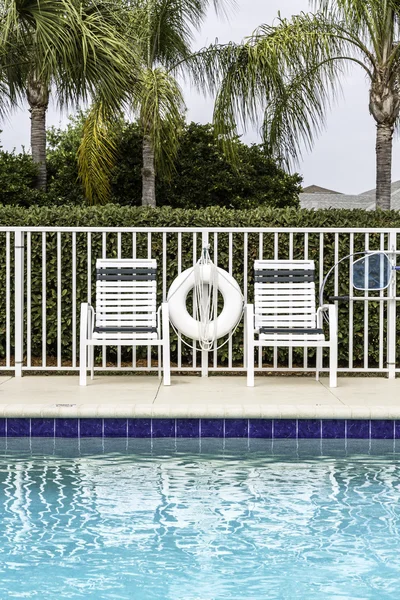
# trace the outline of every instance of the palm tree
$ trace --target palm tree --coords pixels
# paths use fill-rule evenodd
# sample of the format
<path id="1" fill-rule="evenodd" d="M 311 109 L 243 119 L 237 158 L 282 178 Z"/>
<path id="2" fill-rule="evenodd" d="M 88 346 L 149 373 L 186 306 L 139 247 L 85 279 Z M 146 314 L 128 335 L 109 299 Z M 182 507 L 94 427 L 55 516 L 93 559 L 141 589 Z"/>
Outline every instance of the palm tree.
<path id="1" fill-rule="evenodd" d="M 197 76 L 217 94 L 214 116 L 216 126 L 227 148 L 235 135 L 237 121 L 258 123 L 261 108 L 263 112 L 262 129 L 265 142 L 277 156 L 287 163 L 298 160 L 302 141 L 311 149 L 315 137 L 324 125 L 326 113 L 340 86 L 341 77 L 349 65 L 356 65 L 363 70 L 370 83 L 369 110 L 376 123 L 376 207 L 390 209 L 393 132 L 399 123 L 400 98 L 400 2 L 393 0 L 313 0 L 312 5 L 318 11 L 314 14 L 301 14 L 289 20 L 279 18 L 275 27 L 264 25 L 242 44 L 207 48 L 197 62 Z"/>
<path id="2" fill-rule="evenodd" d="M 103 103 L 113 104 L 115 91 L 120 88 L 122 83 L 126 86 L 127 75 L 130 71 L 133 58 L 117 29 L 114 14 L 101 7 L 101 3 L 83 3 L 79 0 L 0 0 L 0 80 L 9 97 L 11 106 L 17 105 L 20 100 L 27 99 L 31 114 L 31 143 L 32 157 L 38 168 L 37 187 L 46 190 L 46 115 L 50 94 L 54 94 L 60 106 L 87 99 L 96 94 L 101 86 Z"/>
<path id="3" fill-rule="evenodd" d="M 179 133 L 182 126 L 185 109 L 184 99 L 177 78 L 190 68 L 185 65 L 192 54 L 191 45 L 195 31 L 199 29 L 211 4 L 218 10 L 223 10 L 225 4 L 234 4 L 234 0 L 133 0 L 128 3 L 129 16 L 126 20 L 123 36 L 130 42 L 133 52 L 139 56 L 134 87 L 129 81 L 125 91 L 129 99 L 129 106 L 138 118 L 143 140 L 142 206 L 156 207 L 155 184 L 156 170 L 167 175 L 171 172 L 178 148 Z M 102 102 L 98 101 L 94 103 L 84 127 L 83 137 L 79 152 L 79 171 L 89 203 L 104 202 L 110 197 L 109 177 L 115 160 L 116 141 L 113 135 L 112 122 L 120 117 L 126 96 L 116 112 L 105 114 Z"/>

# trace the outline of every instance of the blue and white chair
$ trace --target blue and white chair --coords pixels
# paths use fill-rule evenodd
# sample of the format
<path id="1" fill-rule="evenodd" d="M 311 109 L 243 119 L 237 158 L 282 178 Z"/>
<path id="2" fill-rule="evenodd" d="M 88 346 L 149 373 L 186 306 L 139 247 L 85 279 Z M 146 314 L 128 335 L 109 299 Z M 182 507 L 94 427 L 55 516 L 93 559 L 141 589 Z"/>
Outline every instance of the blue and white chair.
<path id="1" fill-rule="evenodd" d="M 96 264 L 96 304 L 95 309 L 88 303 L 82 303 L 81 308 L 80 337 L 80 385 L 85 386 L 87 381 L 87 370 L 90 369 L 92 380 L 94 367 L 94 346 L 137 346 L 141 345 L 148 346 L 157 345 L 159 349 L 159 375 L 161 375 L 161 365 L 160 348 L 163 356 L 162 364 L 164 385 L 170 385 L 170 345 L 168 304 L 163 302 L 157 311 L 156 303 L 157 283 L 156 284 L 157 266 L 156 260 L 136 259 L 97 259 Z"/>
<path id="2" fill-rule="evenodd" d="M 319 373 L 322 368 L 323 347 L 329 348 L 329 387 L 337 387 L 337 313 L 335 305 L 324 305 L 316 309 L 316 294 L 314 278 L 315 269 L 314 260 L 258 260 L 254 262 L 255 276 L 254 304 L 248 304 L 245 308 L 247 386 L 254 386 L 254 347 L 317 347 L 316 368 L 316 379 L 319 380 Z M 328 313 L 329 327 L 329 341 L 325 337 L 323 327 L 323 312 Z"/>

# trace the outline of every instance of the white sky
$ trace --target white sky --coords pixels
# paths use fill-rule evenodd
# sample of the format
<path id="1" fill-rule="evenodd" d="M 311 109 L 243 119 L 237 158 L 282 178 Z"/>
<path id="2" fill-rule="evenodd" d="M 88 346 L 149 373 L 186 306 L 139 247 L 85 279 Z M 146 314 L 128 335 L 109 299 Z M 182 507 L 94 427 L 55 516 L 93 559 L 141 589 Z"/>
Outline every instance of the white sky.
<path id="1" fill-rule="evenodd" d="M 368 111 L 368 85 L 361 70 L 355 69 L 345 81 L 343 97 L 333 109 L 329 116 L 326 129 L 316 142 L 312 153 L 306 154 L 298 170 L 304 176 L 304 185 L 315 184 L 348 194 L 359 193 L 375 187 L 375 123 Z M 237 9 L 231 13 L 228 21 L 217 18 L 212 10 L 197 39 L 197 47 L 202 47 L 218 38 L 219 42 L 240 41 L 262 23 L 272 23 L 279 11 L 286 16 L 309 10 L 309 0 L 237 0 Z M 21 109 L 0 126 L 3 131 L 0 138 L 3 149 L 20 151 L 22 145 L 29 150 L 29 133 L 30 123 L 28 109 Z M 188 108 L 187 119 L 203 123 L 211 121 L 212 111 L 212 99 L 207 99 L 186 87 L 185 96 Z M 48 113 L 48 125 L 63 126 L 67 121 L 67 114 L 61 115 L 55 106 L 50 106 Z M 400 179 L 400 143 L 396 138 L 394 145 L 392 180 Z M 259 141 L 258 131 L 248 130 L 244 137 L 246 143 Z"/>

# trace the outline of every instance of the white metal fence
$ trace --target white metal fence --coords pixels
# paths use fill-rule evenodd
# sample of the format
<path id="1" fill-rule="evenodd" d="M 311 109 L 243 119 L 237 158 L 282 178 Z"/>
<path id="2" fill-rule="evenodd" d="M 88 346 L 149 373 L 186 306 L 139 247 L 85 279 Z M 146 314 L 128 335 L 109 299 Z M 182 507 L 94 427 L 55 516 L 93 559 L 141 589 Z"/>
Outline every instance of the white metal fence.
<path id="1" fill-rule="evenodd" d="M 160 300 L 166 297 L 169 286 L 177 275 L 197 261 L 204 241 L 208 240 L 212 260 L 236 278 L 241 286 L 245 299 L 252 299 L 252 272 L 254 259 L 312 259 L 316 260 L 317 284 L 321 283 L 328 270 L 344 256 L 365 250 L 397 251 L 397 229 L 266 228 L 107 228 L 77 227 L 55 228 L 50 227 L 16 228 L 2 227 L 0 231 L 0 299 L 0 369 L 4 371 L 14 370 L 18 377 L 25 371 L 76 371 L 78 367 L 79 302 L 92 300 L 96 258 L 139 257 L 157 259 L 160 273 L 159 288 Z M 353 258 L 348 258 L 335 267 L 327 287 L 330 295 L 348 294 L 356 298 L 339 305 L 340 350 L 340 372 L 382 372 L 393 378 L 400 369 L 396 352 L 396 305 L 398 300 L 395 279 L 389 290 L 373 293 L 355 293 L 350 288 L 350 272 Z M 256 367 L 273 371 L 306 371 L 315 369 L 313 350 L 270 350 L 269 354 L 260 350 Z M 144 357 L 139 349 L 132 348 L 127 356 L 117 349 L 102 348 L 96 360 L 96 370 L 157 370 L 156 360 L 146 348 Z M 211 371 L 243 371 L 243 333 L 240 327 L 235 336 L 223 347 L 210 353 L 208 366 Z M 173 371 L 201 371 L 201 352 L 193 347 L 189 348 L 178 339 L 173 342 Z"/>

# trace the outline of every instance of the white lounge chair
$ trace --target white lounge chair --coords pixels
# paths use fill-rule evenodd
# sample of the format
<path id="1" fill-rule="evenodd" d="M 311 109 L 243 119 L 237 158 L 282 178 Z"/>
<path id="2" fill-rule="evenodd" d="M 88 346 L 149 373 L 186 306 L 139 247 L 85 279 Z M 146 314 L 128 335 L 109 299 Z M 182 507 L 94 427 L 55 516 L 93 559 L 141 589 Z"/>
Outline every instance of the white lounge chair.
<path id="1" fill-rule="evenodd" d="M 88 303 L 82 303 L 81 308 L 80 339 L 80 385 L 85 386 L 88 367 L 93 380 L 94 359 L 94 345 L 124 346 L 159 345 L 159 374 L 161 375 L 160 349 L 162 346 L 164 385 L 170 385 L 170 350 L 168 304 L 163 302 L 157 311 L 156 304 L 156 276 L 157 264 L 155 260 L 137 259 L 98 259 L 96 263 L 96 310 Z"/>
<path id="2" fill-rule="evenodd" d="M 314 274 L 315 270 L 314 261 L 308 260 L 258 260 L 254 262 L 255 274 L 255 285 L 254 304 L 248 304 L 245 308 L 247 377 L 247 386 L 254 386 L 254 348 L 262 346 L 283 347 L 317 347 L 316 370 L 316 379 L 319 380 L 319 373 L 322 368 L 322 353 L 324 347 L 328 347 L 330 356 L 329 369 L 329 387 L 337 387 L 337 313 L 335 305 L 324 305 L 316 309 Z M 323 330 L 323 311 L 328 311 L 329 325 L 329 340 L 326 340 Z"/>

